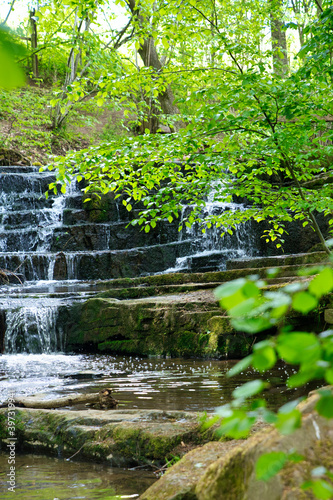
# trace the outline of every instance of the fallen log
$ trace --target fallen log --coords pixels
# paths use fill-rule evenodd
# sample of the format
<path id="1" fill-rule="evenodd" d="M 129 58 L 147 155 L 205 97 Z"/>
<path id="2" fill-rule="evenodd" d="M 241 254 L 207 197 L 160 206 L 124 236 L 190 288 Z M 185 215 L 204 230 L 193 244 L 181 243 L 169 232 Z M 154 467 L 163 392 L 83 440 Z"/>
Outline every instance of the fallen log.
<path id="1" fill-rule="evenodd" d="M 80 404 L 84 404 L 96 409 L 105 409 L 116 408 L 118 403 L 111 395 L 112 389 L 104 389 L 98 393 L 91 394 L 71 395 L 55 399 L 46 400 L 44 399 L 39 399 L 36 397 L 18 398 L 13 401 L 14 407 L 22 407 L 36 409 L 48 409 L 61 408 L 67 406 L 74 406 Z M 6 402 L 0 406 L 1 408 L 7 407 Z"/>

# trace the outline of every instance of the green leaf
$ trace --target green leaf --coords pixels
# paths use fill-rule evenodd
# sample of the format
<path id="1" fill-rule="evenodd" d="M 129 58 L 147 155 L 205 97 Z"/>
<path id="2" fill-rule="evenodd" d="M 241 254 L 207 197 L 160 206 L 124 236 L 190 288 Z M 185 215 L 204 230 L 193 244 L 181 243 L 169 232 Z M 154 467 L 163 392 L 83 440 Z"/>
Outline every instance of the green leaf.
<path id="1" fill-rule="evenodd" d="M 246 413 L 242 410 L 234 410 L 232 415 L 223 419 L 222 423 L 219 430 L 222 434 L 226 435 L 235 439 L 239 439 L 247 437 L 252 426 L 255 422 L 255 417 L 248 417 Z"/>
<path id="2" fill-rule="evenodd" d="M 293 333 L 280 334 L 277 340 L 277 350 L 282 359 L 283 359 L 287 362 L 295 364 L 299 363 L 312 362 L 317 361 L 320 357 L 321 350 L 319 341 L 314 334 L 302 332 L 291 332 Z"/>
<path id="3" fill-rule="evenodd" d="M 12 89 L 12 88 L 24 85 L 25 81 L 24 73 L 20 66 L 15 61 L 16 55 L 24 55 L 26 51 L 21 45 L 17 43 L 10 33 L 9 31 L 0 30 L 0 87 L 7 89 Z"/>
<path id="4" fill-rule="evenodd" d="M 276 428 L 278 429 L 281 434 L 288 435 L 293 433 L 296 429 L 300 428 L 301 424 L 301 414 L 298 409 L 294 409 L 287 413 L 279 411 L 277 415 L 277 420 L 275 423 Z"/>
<path id="5" fill-rule="evenodd" d="M 243 288 L 246 283 L 246 279 L 245 278 L 241 278 L 236 280 L 231 281 L 219 286 L 215 291 L 214 293 L 216 298 L 220 300 L 226 297 L 232 296 L 233 295 L 237 292 Z"/>
<path id="6" fill-rule="evenodd" d="M 301 312 L 304 314 L 306 314 L 316 307 L 318 305 L 318 301 L 314 296 L 307 292 L 303 291 L 299 292 L 294 295 L 292 304 L 294 309 L 297 311 Z"/>
<path id="7" fill-rule="evenodd" d="M 264 348 L 254 350 L 253 357 L 253 361 L 252 363 L 253 367 L 260 371 L 265 371 L 274 366 L 277 359 L 274 347 L 268 346 L 262 347 Z"/>
<path id="8" fill-rule="evenodd" d="M 231 320 L 231 325 L 237 330 L 242 331 L 253 334 L 270 328 L 272 327 L 272 324 L 267 317 L 256 317 L 255 318 L 239 319 L 235 319 Z"/>
<path id="9" fill-rule="evenodd" d="M 169 45 L 169 43 L 167 39 L 165 38 L 162 39 L 162 44 L 165 49 L 168 49 Z"/>
<path id="10" fill-rule="evenodd" d="M 231 377 L 235 375 L 236 375 L 244 370 L 246 370 L 251 364 L 253 357 L 254 356 L 250 355 L 241 360 L 230 369 L 227 373 L 227 377 Z"/>
<path id="11" fill-rule="evenodd" d="M 259 306 L 258 302 L 255 297 L 251 297 L 251 298 L 245 300 L 241 302 L 235 306 L 229 309 L 229 315 L 233 317 L 241 317 L 251 312 L 258 304 Z"/>
<path id="12" fill-rule="evenodd" d="M 329 267 L 325 267 L 310 283 L 309 288 L 309 292 L 319 298 L 333 290 L 333 270 Z"/>
<path id="13" fill-rule="evenodd" d="M 260 392 L 268 385 L 267 383 L 261 380 L 257 379 L 246 383 L 241 386 L 236 388 L 233 392 L 232 394 L 235 399 L 242 399 L 246 398 L 251 397 Z"/>
<path id="14" fill-rule="evenodd" d="M 319 391 L 320 397 L 316 405 L 316 409 L 320 415 L 328 419 L 332 418 L 333 416 L 333 396 L 331 392 L 330 391 L 326 391 L 322 390 L 324 391 Z"/>
<path id="15" fill-rule="evenodd" d="M 326 481 L 322 479 L 317 479 L 319 480 L 313 480 L 305 482 L 302 486 L 302 489 L 307 490 L 307 489 L 311 489 L 314 495 L 317 499 L 324 500 L 331 500 L 333 496 L 333 488 L 331 484 Z"/>
<path id="16" fill-rule="evenodd" d="M 301 386 L 305 384 L 314 378 L 315 372 L 312 370 L 309 371 L 299 372 L 290 376 L 287 381 L 287 383 L 288 387 L 293 388 Z"/>
<path id="17" fill-rule="evenodd" d="M 328 384 L 333 385 L 333 368 L 330 368 L 325 371 L 325 380 L 326 380 Z"/>
<path id="18" fill-rule="evenodd" d="M 271 453 L 266 453 L 260 456 L 256 463 L 256 478 L 259 480 L 267 481 L 276 475 L 284 466 L 288 460 L 288 455 L 284 452 L 269 452 Z"/>

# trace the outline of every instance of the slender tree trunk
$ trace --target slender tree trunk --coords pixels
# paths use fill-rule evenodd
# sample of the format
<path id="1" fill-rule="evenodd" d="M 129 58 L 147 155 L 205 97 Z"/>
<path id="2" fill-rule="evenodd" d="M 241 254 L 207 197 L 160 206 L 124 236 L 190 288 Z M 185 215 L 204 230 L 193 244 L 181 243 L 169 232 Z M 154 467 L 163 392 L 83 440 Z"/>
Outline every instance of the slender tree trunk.
<path id="1" fill-rule="evenodd" d="M 157 71 L 161 70 L 163 66 L 157 52 L 153 37 L 147 37 L 142 45 L 138 50 L 138 52 L 145 66 L 153 68 Z M 174 103 L 175 97 L 169 84 L 164 92 L 159 93 L 158 98 L 163 113 L 167 115 L 174 115 L 180 113 L 177 107 Z M 132 14 L 138 19 L 140 25 L 143 27 L 145 23 L 144 17 L 140 13 L 136 5 L 135 0 L 127 0 L 128 5 Z M 178 130 L 182 124 L 176 123 L 173 127 Z"/>
<path id="2" fill-rule="evenodd" d="M 67 87 L 73 83 L 77 79 L 78 67 L 81 62 L 82 54 L 81 48 L 78 48 L 78 42 L 83 36 L 85 32 L 89 31 L 91 22 L 89 18 L 83 19 L 79 19 L 76 9 L 73 31 L 73 45 L 70 52 L 67 63 L 67 70 L 63 87 L 62 96 L 60 102 L 56 105 L 53 116 L 53 128 L 56 129 L 61 127 L 64 123 L 68 115 L 69 111 L 61 112 L 62 102 L 67 94 Z M 81 34 L 81 29 L 84 23 L 84 28 Z"/>
<path id="3" fill-rule="evenodd" d="M 30 13 L 29 17 L 31 30 L 31 47 L 33 55 L 32 56 L 32 72 L 34 77 L 37 78 L 38 76 L 38 57 L 36 53 L 35 52 L 37 48 L 37 25 L 35 17 L 35 9 L 33 9 Z"/>
<path id="4" fill-rule="evenodd" d="M 283 29 L 282 12 L 282 0 L 270 0 L 271 8 L 270 12 L 271 32 L 271 37 L 273 56 L 273 67 L 274 73 L 281 75 L 288 75 L 289 69 L 287 47 L 286 33 Z"/>

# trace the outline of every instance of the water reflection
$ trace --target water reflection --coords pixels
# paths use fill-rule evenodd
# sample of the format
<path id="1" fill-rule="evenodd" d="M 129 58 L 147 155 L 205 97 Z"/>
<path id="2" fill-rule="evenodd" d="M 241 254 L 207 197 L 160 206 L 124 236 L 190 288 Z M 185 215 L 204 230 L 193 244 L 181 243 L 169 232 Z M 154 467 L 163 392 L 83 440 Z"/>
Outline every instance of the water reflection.
<path id="1" fill-rule="evenodd" d="M 0 499 L 5 500 L 14 498 L 20 500 L 77 500 L 112 500 L 130 498 L 136 498 L 156 480 L 156 476 L 151 471 L 136 471 L 116 469 L 99 464 L 89 463 L 71 462 L 43 456 L 30 455 L 21 455 L 16 457 L 16 483 L 15 492 L 8 491 L 7 475 L 9 466 L 7 462 L 8 458 L 4 453 L 0 453 Z"/>
<path id="2" fill-rule="evenodd" d="M 235 364 L 235 360 L 211 361 L 175 359 L 143 359 L 135 357 L 115 357 L 106 355 L 22 354 L 0 356 L 0 401 L 5 401 L 12 392 L 18 397 L 42 392 L 48 398 L 75 392 L 80 393 L 94 392 L 104 387 L 113 387 L 115 396 L 120 402 L 121 407 L 134 408 L 203 411 L 212 411 L 218 406 L 230 401 L 232 392 L 236 387 L 249 380 L 262 376 L 253 369 L 249 369 L 230 379 L 225 376 L 226 372 Z M 311 390 L 312 386 L 294 390 L 285 388 L 285 380 L 294 371 L 290 366 L 280 363 L 263 376 L 272 384 L 265 392 L 265 397 L 270 408 L 274 408 Z M 78 374 L 83 371 L 88 372 L 80 376 Z"/>

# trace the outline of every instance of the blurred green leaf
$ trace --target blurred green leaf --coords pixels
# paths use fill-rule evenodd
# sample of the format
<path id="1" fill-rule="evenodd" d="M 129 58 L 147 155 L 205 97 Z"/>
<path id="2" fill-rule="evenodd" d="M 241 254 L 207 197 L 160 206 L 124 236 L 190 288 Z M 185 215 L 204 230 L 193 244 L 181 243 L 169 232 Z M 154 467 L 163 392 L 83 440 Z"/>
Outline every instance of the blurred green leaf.
<path id="1" fill-rule="evenodd" d="M 320 415 L 328 419 L 333 418 L 333 396 L 331 392 L 330 391 L 326 391 L 322 390 L 324 391 L 319 391 L 320 396 L 318 401 L 316 405 L 316 409 Z"/>
<path id="2" fill-rule="evenodd" d="M 307 292 L 303 291 L 299 292 L 294 295 L 292 304 L 294 309 L 297 311 L 301 312 L 304 314 L 306 314 L 316 307 L 317 307 L 318 303 L 318 301 L 314 296 Z"/>
<path id="3" fill-rule="evenodd" d="M 320 348 L 320 344 L 316 336 L 312 333 L 300 332 L 291 332 L 293 333 L 281 334 L 277 340 L 277 350 L 282 359 L 290 363 L 297 364 L 297 363 L 314 362 L 320 358 L 321 349 Z"/>
<path id="4" fill-rule="evenodd" d="M 330 267 L 326 267 L 309 283 L 309 292 L 319 298 L 333 290 L 333 271 Z"/>
<path id="5" fill-rule="evenodd" d="M 0 28 L 0 86 L 6 89 L 12 89 L 12 88 L 24 85 L 25 81 L 24 73 L 21 67 L 16 62 L 17 56 L 25 56 L 26 51 L 22 45 L 18 43 L 8 30 L 5 31 Z"/>
<path id="6" fill-rule="evenodd" d="M 276 475 L 284 466 L 288 460 L 288 455 L 284 452 L 274 452 L 266 453 L 260 456 L 256 463 L 256 478 L 259 480 L 267 481 Z"/>
<path id="7" fill-rule="evenodd" d="M 280 410 L 277 415 L 277 421 L 274 423 L 279 432 L 285 435 L 292 434 L 296 429 L 300 428 L 301 424 L 301 414 L 298 409 L 294 409 L 287 413 L 282 413 Z"/>
<path id="8" fill-rule="evenodd" d="M 239 373 L 248 368 L 251 364 L 253 357 L 252 355 L 246 357 L 241 360 L 230 369 L 227 373 L 227 377 L 231 377 L 238 374 Z"/>
<path id="9" fill-rule="evenodd" d="M 261 380 L 257 379 L 246 383 L 241 386 L 236 388 L 233 392 L 232 394 L 234 398 L 238 399 L 239 398 L 247 398 L 259 393 L 260 392 L 265 388 L 268 384 L 264 382 Z"/>
<path id="10" fill-rule="evenodd" d="M 313 480 L 305 482 L 302 486 L 302 489 L 307 490 L 307 489 L 311 489 L 316 498 L 322 500 L 331 500 L 333 497 L 333 488 L 331 484 L 326 481 L 322 479 L 317 479 L 319 480 Z"/>

